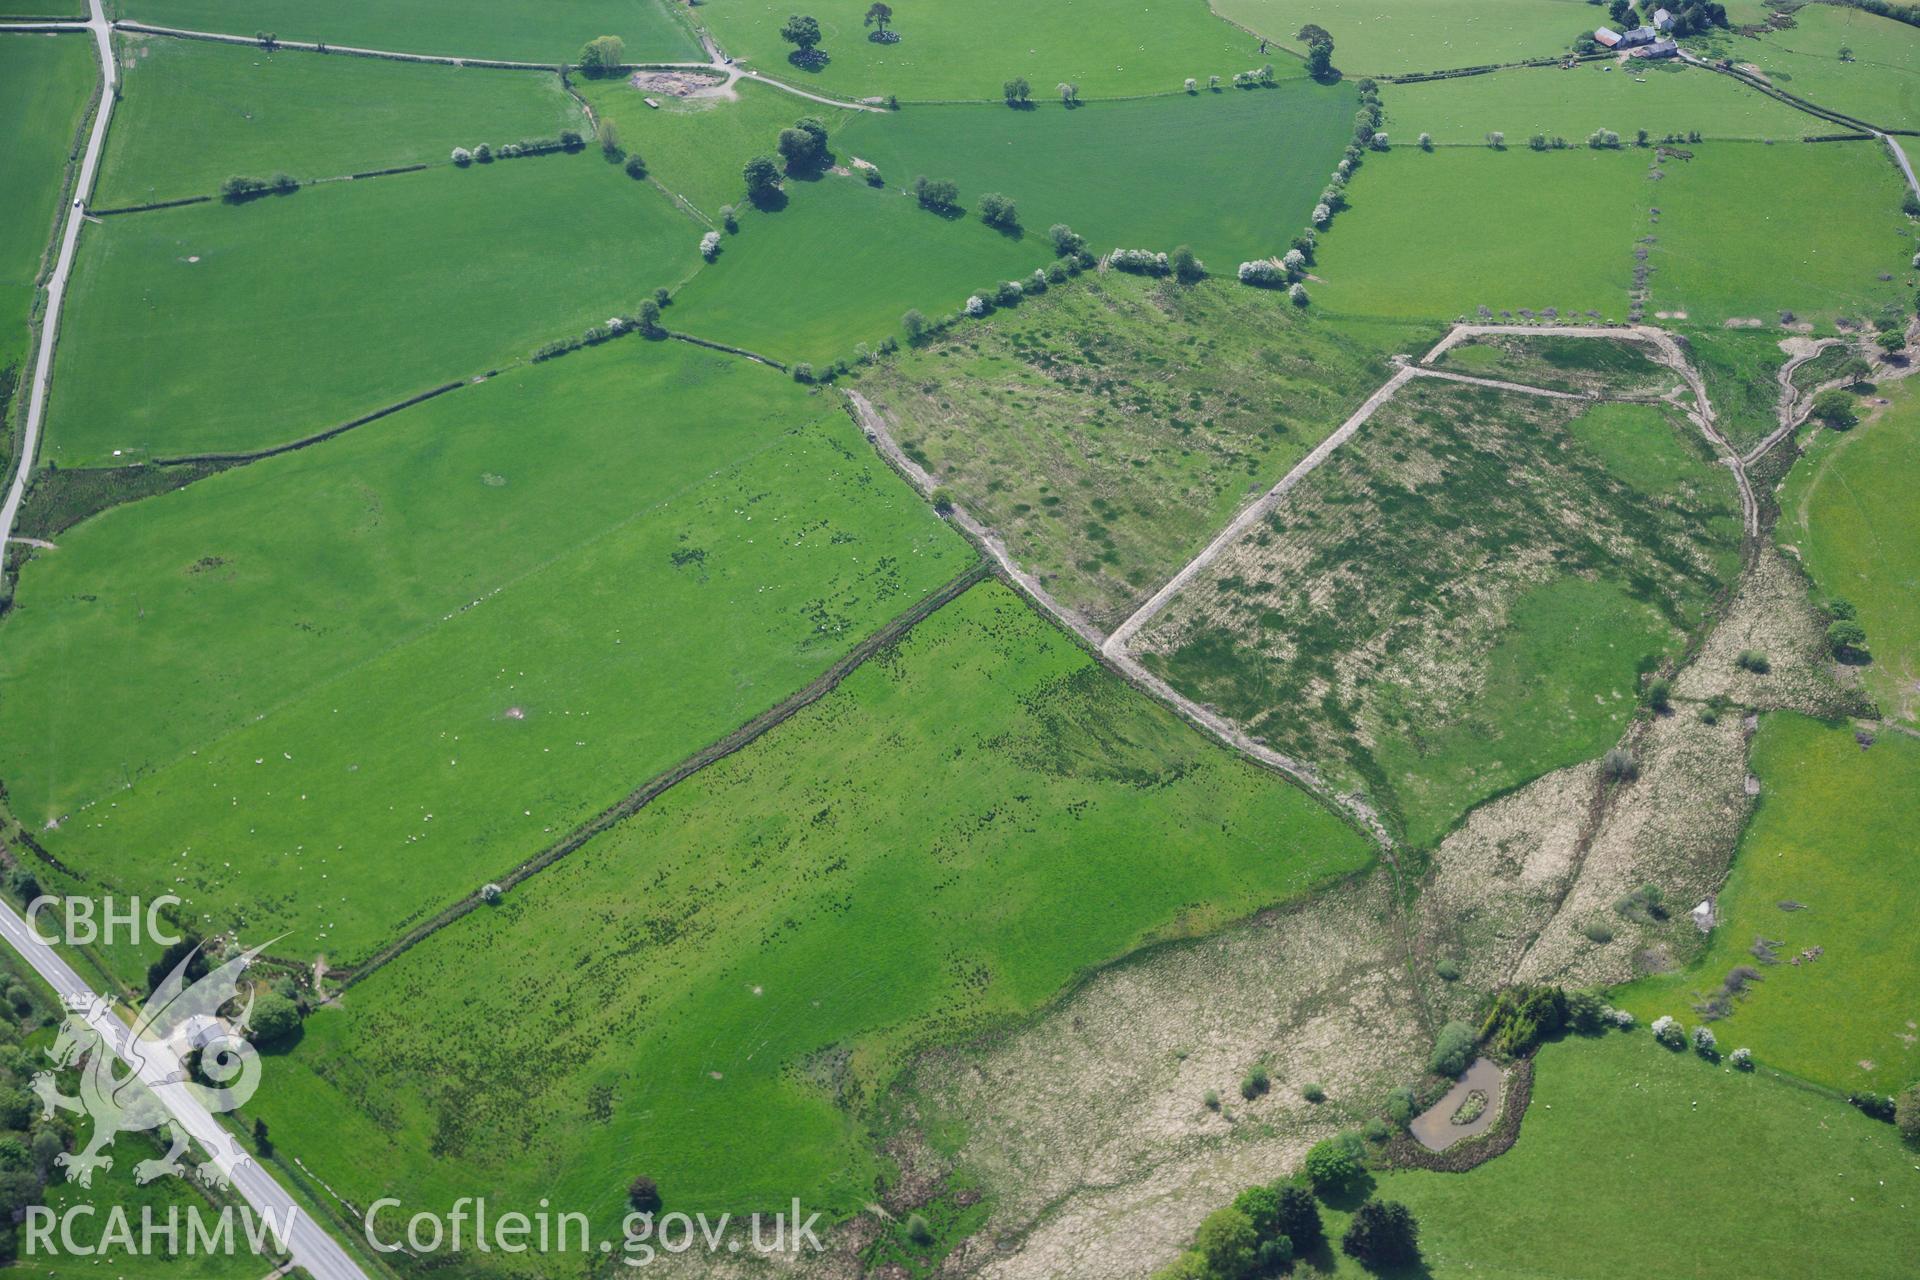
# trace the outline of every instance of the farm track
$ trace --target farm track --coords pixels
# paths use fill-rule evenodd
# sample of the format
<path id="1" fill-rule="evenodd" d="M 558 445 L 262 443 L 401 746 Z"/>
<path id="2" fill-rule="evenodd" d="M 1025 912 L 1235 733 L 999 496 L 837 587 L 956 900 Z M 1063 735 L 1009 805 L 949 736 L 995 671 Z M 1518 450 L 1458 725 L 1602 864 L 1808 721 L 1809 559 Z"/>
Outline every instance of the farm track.
<path id="1" fill-rule="evenodd" d="M 1780 393 L 1777 413 L 1780 425 L 1746 454 L 1742 460 L 1744 465 L 1752 465 L 1798 429 L 1811 415 L 1814 395 L 1830 386 L 1842 385 L 1842 380 L 1831 380 L 1803 393 L 1792 383 L 1792 376 L 1801 366 L 1832 347 L 1848 345 L 1845 339 L 1834 338 L 1820 340 L 1792 355 L 1775 376 Z"/>
<path id="2" fill-rule="evenodd" d="M 874 632 L 807 685 L 720 739 L 659 774 L 493 882 L 507 891 L 586 845 L 590 840 L 636 814 L 675 786 L 721 760 L 740 751 L 838 687 L 853 671 L 906 636 L 913 628 L 989 576 L 987 564 L 979 561 Z M 347 988 L 362 981 L 422 941 L 485 904 L 484 890 L 477 890 L 401 936 L 360 965 L 333 969 Z"/>

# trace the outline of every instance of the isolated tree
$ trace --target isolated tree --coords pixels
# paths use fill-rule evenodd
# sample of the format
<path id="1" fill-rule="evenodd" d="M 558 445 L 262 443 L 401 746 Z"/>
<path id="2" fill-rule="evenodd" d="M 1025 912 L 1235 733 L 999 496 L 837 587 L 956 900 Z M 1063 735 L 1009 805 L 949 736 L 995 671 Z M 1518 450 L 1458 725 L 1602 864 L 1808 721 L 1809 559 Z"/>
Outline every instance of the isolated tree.
<path id="1" fill-rule="evenodd" d="M 587 41 L 579 54 L 579 63 L 582 73 L 590 77 L 601 77 L 615 73 L 624 63 L 624 43 L 620 37 L 612 35 L 603 35 Z"/>
<path id="2" fill-rule="evenodd" d="M 927 333 L 928 325 L 923 313 L 916 309 L 910 309 L 903 314 L 901 322 L 902 329 L 910 343 L 916 343 Z"/>
<path id="3" fill-rule="evenodd" d="M 256 1147 L 262 1156 L 271 1157 L 273 1153 L 273 1147 L 269 1134 L 269 1127 L 264 1119 L 256 1117 L 253 1123 L 252 1132 Z"/>
<path id="4" fill-rule="evenodd" d="M 957 207 L 958 197 L 957 184 L 950 180 L 929 179 L 922 175 L 915 177 L 912 189 L 921 207 L 938 212 L 950 211 Z"/>
<path id="5" fill-rule="evenodd" d="M 1017 76 L 1003 83 L 1003 98 L 1009 106 L 1020 106 L 1029 102 L 1032 88 L 1026 78 Z"/>
<path id="6" fill-rule="evenodd" d="M 1057 87 L 1064 105 L 1070 107 L 1076 105 L 1079 101 L 1079 89 L 1076 83 L 1062 82 Z"/>
<path id="7" fill-rule="evenodd" d="M 795 127 L 783 129 L 777 137 L 776 148 L 785 163 L 786 170 L 790 175 L 810 172 L 818 168 L 821 158 L 819 140 L 807 131 Z"/>
<path id="8" fill-rule="evenodd" d="M 630 1206 L 636 1212 L 644 1214 L 656 1214 L 661 1209 L 663 1202 L 657 1183 L 653 1178 L 645 1175 L 637 1175 L 630 1183 L 627 1194 Z"/>
<path id="9" fill-rule="evenodd" d="M 646 298 L 639 305 L 636 318 L 641 332 L 648 337 L 656 337 L 665 332 L 661 324 L 661 309 L 659 304 L 654 298 Z"/>
<path id="10" fill-rule="evenodd" d="M 864 25 L 875 28 L 884 35 L 893 16 L 892 7 L 881 0 L 875 0 L 865 13 Z"/>
<path id="11" fill-rule="evenodd" d="M 784 40 L 796 46 L 795 59 L 803 61 L 810 58 L 822 37 L 818 21 L 810 15 L 792 15 L 782 27 L 780 34 Z"/>
<path id="12" fill-rule="evenodd" d="M 1051 226 L 1048 233 L 1051 244 L 1058 257 L 1066 257 L 1075 255 L 1083 251 L 1085 246 L 1084 238 L 1074 232 L 1068 224 L 1056 223 Z"/>
<path id="13" fill-rule="evenodd" d="M 1316 24 L 1307 24 L 1300 29 L 1295 37 L 1306 45 L 1308 52 L 1306 64 L 1310 76 L 1317 80 L 1327 80 L 1333 73 L 1332 58 L 1334 43 L 1330 33 Z"/>
<path id="14" fill-rule="evenodd" d="M 1342 1251 L 1370 1268 L 1407 1266 L 1417 1262 L 1419 1257 L 1417 1220 L 1403 1203 L 1387 1201 L 1368 1201 L 1357 1210 L 1342 1240 Z"/>
<path id="15" fill-rule="evenodd" d="M 1315 1191 L 1323 1196 L 1340 1194 L 1348 1189 L 1360 1178 L 1362 1171 L 1360 1163 L 1349 1145 L 1337 1138 L 1328 1138 L 1321 1141 L 1308 1151 L 1304 1166 L 1305 1174 Z"/>
<path id="16" fill-rule="evenodd" d="M 1476 1045 L 1476 1038 L 1473 1028 L 1465 1022 L 1451 1021 L 1444 1025 L 1437 1037 L 1427 1065 L 1435 1075 L 1456 1076 L 1465 1070 L 1471 1059 Z"/>
<path id="17" fill-rule="evenodd" d="M 1174 277 L 1184 283 L 1191 283 L 1205 277 L 1205 267 L 1197 258 L 1190 246 L 1183 244 L 1176 247 L 1169 256 L 1169 261 Z"/>
<path id="18" fill-rule="evenodd" d="M 1236 1208 L 1226 1207 L 1214 1211 L 1203 1220 L 1196 1232 L 1194 1250 L 1206 1263 L 1208 1275 L 1223 1280 L 1240 1280 L 1253 1274 L 1260 1237 L 1246 1215 Z"/>
<path id="19" fill-rule="evenodd" d="M 980 214 L 983 222 L 1000 229 L 1011 230 L 1018 227 L 1017 202 L 1002 193 L 985 193 L 980 198 Z"/>
<path id="20" fill-rule="evenodd" d="M 624 157 L 616 124 L 610 119 L 602 119 L 597 126 L 596 137 L 603 154 L 608 160 L 617 162 Z"/>
<path id="21" fill-rule="evenodd" d="M 743 168 L 743 175 L 749 197 L 757 202 L 762 202 L 778 191 L 780 179 L 779 167 L 771 156 L 760 155 L 748 160 Z"/>
<path id="22" fill-rule="evenodd" d="M 1837 657 L 1843 658 L 1866 653 L 1867 635 L 1863 627 L 1856 621 L 1849 619 L 1840 619 L 1830 624 L 1826 631 L 1826 639 L 1832 653 Z"/>
<path id="23" fill-rule="evenodd" d="M 1841 388 L 1830 388 L 1816 396 L 1811 415 L 1832 429 L 1844 431 L 1858 424 L 1858 418 L 1852 397 Z"/>
<path id="24" fill-rule="evenodd" d="M 256 998 L 251 1015 L 252 1040 L 259 1045 L 268 1046 L 284 1043 L 299 1029 L 301 1017 L 297 1004 L 278 993 L 270 992 Z"/>

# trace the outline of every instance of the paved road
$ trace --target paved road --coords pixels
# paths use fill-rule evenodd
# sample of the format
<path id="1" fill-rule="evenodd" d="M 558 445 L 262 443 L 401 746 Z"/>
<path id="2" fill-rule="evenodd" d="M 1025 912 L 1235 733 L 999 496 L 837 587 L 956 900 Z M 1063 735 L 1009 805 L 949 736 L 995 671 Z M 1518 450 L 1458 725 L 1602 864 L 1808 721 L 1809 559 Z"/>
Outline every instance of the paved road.
<path id="1" fill-rule="evenodd" d="M 23 918 L 9 905 L 0 900 L 0 934 L 64 1000 L 95 1002 L 100 1011 L 89 1020 L 121 1057 L 137 1067 L 154 1095 L 231 1180 L 234 1188 L 258 1214 L 269 1215 L 274 1223 L 293 1222 L 287 1244 L 294 1263 L 307 1269 L 318 1280 L 368 1280 L 365 1272 L 323 1228 L 282 1188 L 270 1172 L 249 1158 L 195 1096 L 176 1083 L 166 1083 L 159 1077 L 163 1055 L 146 1055 L 137 1063 L 124 1052 L 128 1029 L 54 949 L 36 939 Z"/>
<path id="2" fill-rule="evenodd" d="M 92 188 L 114 101 L 117 71 L 111 49 L 111 29 L 102 8 L 102 0 L 89 0 L 90 18 L 83 26 L 93 33 L 103 71 L 103 91 L 73 193 L 74 202 L 69 208 L 56 263 L 48 285 L 48 298 L 15 474 L 0 508 L 0 547 L 11 535 L 17 513 L 34 462 L 43 420 L 62 305 L 84 217 L 84 202 Z"/>

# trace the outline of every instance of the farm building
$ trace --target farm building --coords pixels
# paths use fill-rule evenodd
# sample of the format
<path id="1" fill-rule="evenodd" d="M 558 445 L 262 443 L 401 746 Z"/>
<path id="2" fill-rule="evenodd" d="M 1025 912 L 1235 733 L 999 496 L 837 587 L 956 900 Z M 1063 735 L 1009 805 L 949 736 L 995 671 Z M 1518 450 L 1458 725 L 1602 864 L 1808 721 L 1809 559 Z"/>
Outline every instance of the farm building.
<path id="1" fill-rule="evenodd" d="M 1653 59 L 1676 57 L 1678 53 L 1677 43 L 1670 39 L 1660 39 L 1651 44 L 1631 50 L 1631 56 L 1638 58 Z"/>
<path id="2" fill-rule="evenodd" d="M 1663 32 L 1671 30 L 1674 24 L 1674 15 L 1665 8 L 1657 8 L 1652 15 L 1651 24 L 1654 29 Z"/>
<path id="3" fill-rule="evenodd" d="M 1658 38 L 1655 29 L 1649 26 L 1640 26 L 1623 33 L 1616 32 L 1609 28 L 1603 26 L 1595 29 L 1593 36 L 1596 43 L 1606 48 L 1627 50 L 1654 44 Z"/>
<path id="4" fill-rule="evenodd" d="M 1603 26 L 1596 29 L 1593 34 L 1597 44 L 1610 49 L 1615 47 L 1621 42 L 1621 34 Z"/>

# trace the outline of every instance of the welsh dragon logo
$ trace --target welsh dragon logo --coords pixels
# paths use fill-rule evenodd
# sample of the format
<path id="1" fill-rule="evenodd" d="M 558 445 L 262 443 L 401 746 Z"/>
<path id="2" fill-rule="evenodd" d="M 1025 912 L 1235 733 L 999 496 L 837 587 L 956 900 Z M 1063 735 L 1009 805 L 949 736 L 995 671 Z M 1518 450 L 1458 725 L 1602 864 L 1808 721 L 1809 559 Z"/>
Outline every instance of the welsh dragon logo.
<path id="1" fill-rule="evenodd" d="M 47 1053 L 59 1069 L 79 1069 L 78 1097 L 61 1094 L 54 1071 L 37 1072 L 31 1084 L 49 1118 L 59 1109 L 92 1117 L 92 1137 L 83 1149 L 55 1157 L 70 1181 L 89 1188 L 95 1169 L 111 1169 L 113 1160 L 106 1152 L 119 1133 L 165 1129 L 171 1148 L 160 1158 L 140 1161 L 133 1172 L 141 1185 L 164 1176 L 186 1176 L 190 1138 L 153 1090 L 181 1091 L 210 1113 L 229 1112 L 244 1104 L 257 1089 L 261 1068 L 256 1049 L 245 1037 L 254 1002 L 250 993 L 238 1017 L 220 1022 L 217 1012 L 239 996 L 243 973 L 267 944 L 238 955 L 189 985 L 187 970 L 199 948 L 183 959 L 153 993 L 130 1028 L 114 1016 L 106 999 L 96 995 L 67 999 L 68 1013 Z M 234 1137 L 221 1129 L 210 1159 L 190 1169 L 207 1186 L 227 1185 L 225 1168 L 251 1159 Z M 199 1073 L 213 1084 L 192 1078 L 184 1058 L 199 1049 Z"/>

